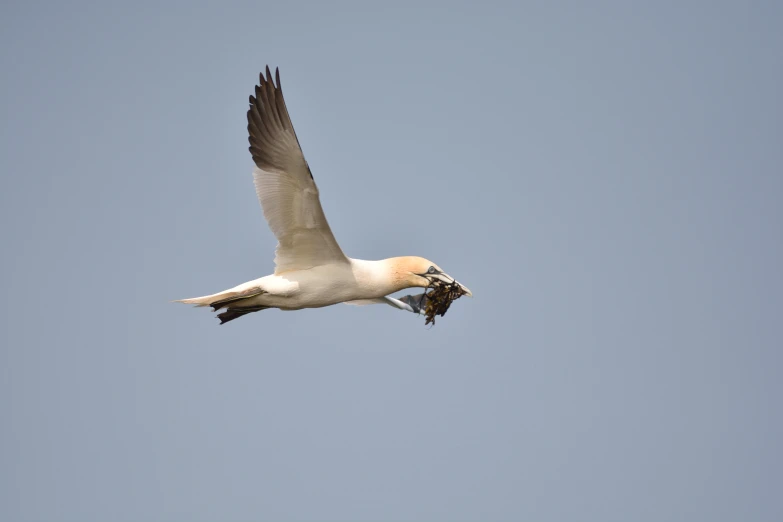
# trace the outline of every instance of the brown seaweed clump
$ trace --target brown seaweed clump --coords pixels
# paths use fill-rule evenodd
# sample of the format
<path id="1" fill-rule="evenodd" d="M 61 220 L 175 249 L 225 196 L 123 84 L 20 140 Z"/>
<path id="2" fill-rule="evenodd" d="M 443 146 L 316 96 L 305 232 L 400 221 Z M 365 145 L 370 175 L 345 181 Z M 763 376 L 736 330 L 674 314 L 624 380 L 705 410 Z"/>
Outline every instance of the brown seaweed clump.
<path id="1" fill-rule="evenodd" d="M 435 324 L 435 315 L 444 316 L 449 308 L 452 302 L 464 295 L 464 292 L 458 283 L 455 281 L 449 284 L 440 282 L 433 283 L 432 289 L 429 293 L 425 293 L 426 301 L 424 308 L 426 319 L 425 325 Z"/>

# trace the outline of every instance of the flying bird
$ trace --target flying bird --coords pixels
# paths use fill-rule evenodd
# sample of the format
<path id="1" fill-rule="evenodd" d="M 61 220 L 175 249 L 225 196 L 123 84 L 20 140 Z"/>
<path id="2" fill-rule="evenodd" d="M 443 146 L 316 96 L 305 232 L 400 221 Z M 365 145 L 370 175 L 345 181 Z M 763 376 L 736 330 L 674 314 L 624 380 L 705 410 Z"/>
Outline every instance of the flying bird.
<path id="1" fill-rule="evenodd" d="M 255 166 L 253 173 L 255 189 L 268 225 L 278 240 L 274 273 L 215 294 L 176 301 L 201 306 L 211 306 L 214 311 L 225 310 L 217 316 L 223 324 L 248 314 L 271 308 L 294 310 L 323 307 L 339 303 L 361 305 L 383 303 L 408 312 L 422 313 L 423 296 L 406 296 L 399 300 L 389 295 L 404 289 L 417 287 L 426 288 L 439 283 L 459 286 L 464 295 L 473 296 L 469 290 L 443 271 L 437 264 L 421 257 L 407 256 L 372 261 L 349 258 L 343 253 L 330 228 L 319 199 L 319 192 L 308 164 L 304 157 L 284 100 L 278 68 L 273 79 L 268 65 L 265 76 L 261 73 L 255 92 L 249 99 L 250 107 L 247 113 L 250 150 Z"/>

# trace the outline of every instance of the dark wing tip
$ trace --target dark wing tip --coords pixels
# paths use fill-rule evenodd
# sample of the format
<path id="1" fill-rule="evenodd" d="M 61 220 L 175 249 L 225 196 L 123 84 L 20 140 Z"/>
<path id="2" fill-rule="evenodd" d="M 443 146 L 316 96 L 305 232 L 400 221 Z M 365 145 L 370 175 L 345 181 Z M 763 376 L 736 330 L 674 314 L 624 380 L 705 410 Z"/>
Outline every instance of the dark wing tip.
<path id="1" fill-rule="evenodd" d="M 414 310 L 414 313 L 420 313 L 423 308 L 426 307 L 427 302 L 427 298 L 426 293 L 421 294 L 413 295 L 407 295 L 399 298 L 399 300 L 408 305 Z"/>
<path id="2" fill-rule="evenodd" d="M 274 80 L 270 68 L 267 64 L 259 76 L 259 83 L 254 89 L 254 93 L 249 96 L 249 109 L 247 113 L 248 129 L 251 155 L 256 166 L 262 169 L 269 168 L 284 170 L 287 164 L 285 159 L 281 156 L 290 145 L 286 140 L 290 140 L 292 134 L 298 147 L 299 143 L 290 120 L 281 89 L 279 67 L 276 66 Z M 312 179 L 312 172 L 308 173 Z M 301 147 L 298 152 L 301 156 Z"/>

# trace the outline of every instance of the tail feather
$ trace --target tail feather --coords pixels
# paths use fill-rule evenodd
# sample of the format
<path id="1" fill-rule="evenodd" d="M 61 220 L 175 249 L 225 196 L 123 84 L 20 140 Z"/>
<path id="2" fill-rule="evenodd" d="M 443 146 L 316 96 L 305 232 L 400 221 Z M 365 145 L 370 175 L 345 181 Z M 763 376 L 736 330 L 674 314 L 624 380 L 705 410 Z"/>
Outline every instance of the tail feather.
<path id="1" fill-rule="evenodd" d="M 256 296 L 265 293 L 260 287 L 254 287 L 249 289 L 238 291 L 230 290 L 206 296 L 177 300 L 173 301 L 188 304 L 192 304 L 198 307 L 212 306 L 215 311 L 226 306 L 229 303 Z"/>
<path id="2" fill-rule="evenodd" d="M 192 304 L 198 307 L 202 307 L 211 306 L 215 312 L 223 308 L 227 308 L 226 311 L 217 315 L 220 320 L 220 325 L 248 314 L 266 309 L 271 307 L 247 303 L 244 307 L 242 302 L 267 292 L 260 287 L 246 284 L 219 293 L 206 296 L 178 300 L 174 301 L 188 304 Z"/>
<path id="3" fill-rule="evenodd" d="M 230 303 L 250 298 L 265 293 L 261 288 L 256 287 L 239 292 L 227 292 L 221 295 L 221 299 L 216 300 L 209 303 L 209 306 L 213 307 L 213 311 L 216 311 Z"/>
<path id="4" fill-rule="evenodd" d="M 173 302 L 189 304 L 193 304 L 196 307 L 204 307 L 209 306 L 209 302 L 215 299 L 214 295 L 210 296 L 205 296 L 203 297 L 191 298 L 171 301 Z"/>

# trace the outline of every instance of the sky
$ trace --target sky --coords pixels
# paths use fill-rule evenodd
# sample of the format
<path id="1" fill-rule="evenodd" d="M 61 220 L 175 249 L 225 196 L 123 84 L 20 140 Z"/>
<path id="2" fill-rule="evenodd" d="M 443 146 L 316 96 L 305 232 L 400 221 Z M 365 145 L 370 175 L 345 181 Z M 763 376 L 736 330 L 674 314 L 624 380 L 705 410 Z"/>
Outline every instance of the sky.
<path id="1" fill-rule="evenodd" d="M 0 519 L 11 521 L 666 521 L 777 521 L 783 519 L 783 378 L 783 234 L 783 35 L 781 2 L 187 2 L 10 2 L 0 5 L 0 311 Z M 212 313 L 169 301 L 213 293 L 272 272 L 275 244 L 254 194 L 244 115 L 259 71 L 279 65 L 288 107 L 334 234 L 347 255 L 365 260 L 416 254 L 430 259 L 474 291 L 474 299 L 461 299 L 430 329 L 422 318 L 384 306 L 343 306 L 293 312 L 263 311 L 219 327 Z"/>

